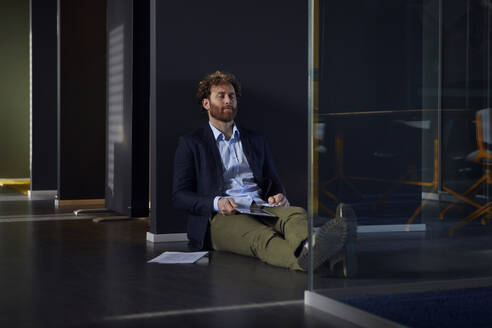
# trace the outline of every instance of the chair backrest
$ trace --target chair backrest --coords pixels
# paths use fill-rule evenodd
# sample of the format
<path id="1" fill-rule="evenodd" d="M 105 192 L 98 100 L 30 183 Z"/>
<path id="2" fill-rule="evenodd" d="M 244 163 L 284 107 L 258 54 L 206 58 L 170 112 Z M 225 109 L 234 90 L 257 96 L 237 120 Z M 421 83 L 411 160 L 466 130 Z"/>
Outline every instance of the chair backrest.
<path id="1" fill-rule="evenodd" d="M 481 127 L 481 138 L 484 143 L 490 145 L 492 145 L 492 109 L 490 108 L 487 108 L 477 111 L 476 115 L 477 121 L 477 133 L 478 131 L 478 127 L 480 121 Z"/>

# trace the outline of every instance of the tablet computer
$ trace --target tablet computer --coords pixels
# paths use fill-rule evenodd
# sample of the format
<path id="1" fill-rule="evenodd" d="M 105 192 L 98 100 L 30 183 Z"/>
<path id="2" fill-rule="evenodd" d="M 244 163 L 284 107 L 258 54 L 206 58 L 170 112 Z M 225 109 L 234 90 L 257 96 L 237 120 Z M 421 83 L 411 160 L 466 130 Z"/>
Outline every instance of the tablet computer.
<path id="1" fill-rule="evenodd" d="M 256 216 L 261 216 L 274 217 L 278 217 L 273 214 L 260 208 L 236 208 L 236 211 L 242 214 L 246 214 Z"/>

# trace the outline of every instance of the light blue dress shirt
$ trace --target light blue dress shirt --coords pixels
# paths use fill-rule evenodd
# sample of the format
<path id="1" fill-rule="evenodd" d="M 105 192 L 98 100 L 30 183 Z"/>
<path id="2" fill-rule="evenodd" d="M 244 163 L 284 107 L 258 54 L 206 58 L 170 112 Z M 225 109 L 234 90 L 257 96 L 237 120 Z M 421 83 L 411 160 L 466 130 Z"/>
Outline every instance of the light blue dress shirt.
<path id="1" fill-rule="evenodd" d="M 214 198 L 214 208 L 218 213 L 218 200 L 223 197 L 232 197 L 239 208 L 250 208 L 253 201 L 258 205 L 265 206 L 270 205 L 260 198 L 261 189 L 254 180 L 253 174 L 243 150 L 239 131 L 235 124 L 233 127 L 233 132 L 232 136 L 229 140 L 225 140 L 224 134 L 216 128 L 209 121 L 209 124 L 213 132 L 221 158 L 224 169 L 223 176 L 225 186 L 223 194 Z"/>

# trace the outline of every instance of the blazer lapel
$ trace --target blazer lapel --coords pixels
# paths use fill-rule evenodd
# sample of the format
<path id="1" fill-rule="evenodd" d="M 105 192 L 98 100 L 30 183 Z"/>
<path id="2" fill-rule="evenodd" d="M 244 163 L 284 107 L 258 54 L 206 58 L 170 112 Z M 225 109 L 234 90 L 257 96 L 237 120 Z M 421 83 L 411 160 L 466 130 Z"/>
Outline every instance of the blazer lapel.
<path id="1" fill-rule="evenodd" d="M 216 173 L 221 182 L 223 178 L 223 173 L 224 169 L 220 155 L 213 133 L 210 127 L 207 122 L 207 124 L 203 130 L 204 134 L 204 138 L 205 142 L 208 147 L 208 151 L 211 156 L 216 167 Z M 223 184 L 222 182 L 221 185 Z"/>

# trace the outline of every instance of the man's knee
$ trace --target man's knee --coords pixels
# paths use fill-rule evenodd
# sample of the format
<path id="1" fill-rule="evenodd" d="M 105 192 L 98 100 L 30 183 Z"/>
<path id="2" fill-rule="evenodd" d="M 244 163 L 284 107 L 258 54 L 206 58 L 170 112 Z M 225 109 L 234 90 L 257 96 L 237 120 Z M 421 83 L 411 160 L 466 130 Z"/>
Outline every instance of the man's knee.
<path id="1" fill-rule="evenodd" d="M 307 213 L 305 209 L 301 207 L 295 206 L 289 206 L 291 207 L 287 207 L 291 209 L 293 214 L 299 215 L 303 215 L 307 216 Z"/>
<path id="2" fill-rule="evenodd" d="M 293 206 L 288 206 L 290 207 L 279 208 L 275 209 L 278 215 L 277 216 L 286 218 L 294 218 L 292 217 L 303 219 L 307 219 L 307 214 L 305 209 L 301 207 Z"/>
<path id="3" fill-rule="evenodd" d="M 265 228 L 257 231 L 251 236 L 250 243 L 250 247 L 253 254 L 257 256 L 266 251 L 266 250 L 273 239 L 279 237 L 276 231 L 270 228 L 265 227 Z"/>

